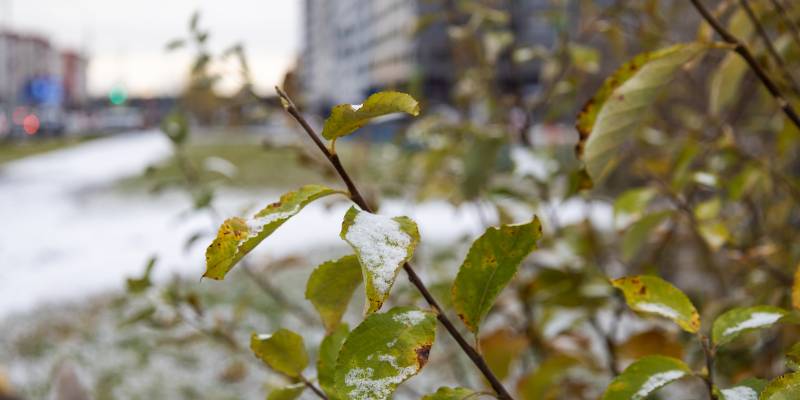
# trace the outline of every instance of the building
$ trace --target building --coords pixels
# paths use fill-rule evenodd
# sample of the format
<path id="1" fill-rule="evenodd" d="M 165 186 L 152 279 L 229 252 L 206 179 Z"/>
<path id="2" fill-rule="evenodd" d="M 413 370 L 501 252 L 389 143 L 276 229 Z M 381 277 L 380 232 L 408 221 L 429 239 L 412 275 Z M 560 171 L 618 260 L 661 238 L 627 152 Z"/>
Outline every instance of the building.
<path id="1" fill-rule="evenodd" d="M 355 0 L 304 0 L 303 49 L 300 60 L 300 75 L 306 102 L 311 110 L 322 113 L 335 104 L 357 102 L 375 91 L 394 88 L 405 89 L 411 84 L 418 85 L 429 100 L 447 102 L 454 80 L 454 64 L 447 24 L 441 19 L 429 24 L 430 17 L 444 14 L 454 3 L 449 0 L 374 0 L 367 2 Z M 537 23 L 537 19 L 552 3 L 547 0 L 512 0 L 504 3 L 511 18 L 510 26 L 519 41 L 526 45 L 537 44 L 550 45 L 555 38 L 555 34 L 547 23 Z M 537 67 L 529 65 L 519 69 L 511 65 L 509 57 L 497 65 L 501 84 L 508 86 L 535 83 L 538 76 Z M 424 22 L 424 28 L 417 27 Z"/>

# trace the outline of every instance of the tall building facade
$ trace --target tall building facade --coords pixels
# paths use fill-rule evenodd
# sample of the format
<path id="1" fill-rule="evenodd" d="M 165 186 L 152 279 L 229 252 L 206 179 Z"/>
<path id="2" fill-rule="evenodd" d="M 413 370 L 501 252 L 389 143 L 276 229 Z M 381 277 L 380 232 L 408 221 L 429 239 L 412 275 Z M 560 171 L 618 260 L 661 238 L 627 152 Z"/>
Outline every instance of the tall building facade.
<path id="1" fill-rule="evenodd" d="M 371 93 L 383 89 L 404 88 L 412 82 L 424 91 L 427 98 L 446 102 L 455 79 L 455 70 L 446 21 L 432 17 L 444 15 L 456 3 L 451 0 L 372 0 L 367 2 L 355 0 L 304 0 L 303 49 L 300 60 L 300 74 L 306 101 L 312 110 L 322 113 L 335 104 L 358 102 Z M 536 21 L 551 4 L 549 0 L 507 0 L 505 5 L 512 19 L 511 27 L 519 41 L 528 44 L 551 44 L 555 36 L 548 24 Z M 498 74 L 527 82 L 534 81 L 538 75 L 535 66 L 527 66 L 520 70 L 501 63 L 498 67 Z"/>

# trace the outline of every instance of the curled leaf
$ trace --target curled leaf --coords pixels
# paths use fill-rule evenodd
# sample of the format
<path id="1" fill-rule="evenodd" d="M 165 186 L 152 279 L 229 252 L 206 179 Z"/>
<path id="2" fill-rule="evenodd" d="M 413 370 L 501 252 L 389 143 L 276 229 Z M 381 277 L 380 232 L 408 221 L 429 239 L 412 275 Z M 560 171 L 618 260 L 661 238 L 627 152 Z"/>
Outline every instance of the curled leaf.
<path id="1" fill-rule="evenodd" d="M 278 202 L 269 205 L 248 219 L 236 217 L 226 220 L 220 228 L 215 239 L 206 251 L 206 272 L 202 276 L 221 281 L 234 265 L 290 218 L 300 212 L 306 205 L 319 198 L 341 192 L 319 185 L 306 185 L 295 191 L 284 194 Z"/>
<path id="2" fill-rule="evenodd" d="M 334 107 L 324 124 L 322 135 L 330 141 L 350 134 L 365 125 L 373 119 L 382 116 L 395 113 L 406 113 L 416 117 L 420 111 L 419 103 L 410 95 L 398 92 L 379 92 L 369 97 L 363 104 L 357 105 L 344 104 Z"/>
<path id="3" fill-rule="evenodd" d="M 638 55 L 618 69 L 586 104 L 580 113 L 576 125 L 580 138 L 576 150 L 578 157 L 584 161 L 587 170 L 592 179 L 600 180 L 610 171 L 614 158 L 619 152 L 620 145 L 629 138 L 641 122 L 648 107 L 654 102 L 664 86 L 670 82 L 676 70 L 708 49 L 710 45 L 701 43 L 687 43 L 672 46 L 653 52 Z"/>

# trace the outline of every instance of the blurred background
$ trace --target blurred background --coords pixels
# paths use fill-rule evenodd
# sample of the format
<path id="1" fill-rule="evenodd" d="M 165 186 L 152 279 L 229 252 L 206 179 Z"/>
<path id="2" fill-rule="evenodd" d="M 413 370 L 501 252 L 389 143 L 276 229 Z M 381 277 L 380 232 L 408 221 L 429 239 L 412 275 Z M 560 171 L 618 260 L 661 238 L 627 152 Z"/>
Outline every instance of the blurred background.
<path id="1" fill-rule="evenodd" d="M 618 66 L 638 53 L 711 36 L 688 2 L 649 0 L 357 0 L 203 1 L 0 0 L 0 275 L 0 398 L 39 399 L 224 399 L 259 398 L 284 381 L 259 365 L 245 345 L 251 331 L 269 332 L 282 325 L 303 332 L 312 352 L 324 333 L 303 293 L 305 279 L 318 263 L 350 252 L 338 235 L 346 203 L 315 202 L 266 241 L 224 282 L 201 281 L 205 249 L 225 217 L 251 214 L 289 190 L 311 182 L 340 186 L 329 168 L 283 111 L 272 87 L 281 85 L 319 128 L 333 105 L 359 102 L 371 94 L 390 89 L 408 92 L 422 102 L 422 118 L 384 117 L 337 145 L 337 151 L 368 196 L 387 215 L 407 215 L 418 221 L 423 242 L 416 256 L 423 276 L 440 298 L 448 298 L 449 284 L 471 241 L 492 224 L 528 221 L 534 212 L 544 220 L 546 242 L 526 266 L 507 301 L 538 302 L 531 308 L 501 305 L 487 325 L 483 347 L 504 379 L 517 379 L 550 354 L 566 354 L 582 362 L 563 364 L 562 399 L 597 398 L 610 377 L 596 369 L 607 361 L 594 317 L 620 314 L 605 277 L 638 271 L 661 271 L 699 302 L 724 296 L 733 275 L 756 273 L 751 284 L 770 287 L 769 277 L 784 279 L 795 253 L 759 239 L 771 235 L 771 223 L 787 242 L 794 231 L 791 194 L 773 195 L 783 181 L 770 174 L 773 169 L 796 171 L 796 131 L 789 129 L 755 79 L 722 52 L 705 57 L 696 69 L 684 71 L 618 161 L 621 168 L 588 195 L 574 151 L 578 136 L 573 126 L 580 108 Z M 399 391 L 398 398 L 417 398 L 443 384 L 483 385 L 466 360 L 444 336 L 431 355 L 432 373 Z M 652 204 L 667 205 L 674 196 L 650 194 L 665 187 L 689 203 L 715 207 L 700 235 L 661 219 L 635 232 L 642 240 L 624 239 L 624 233 Z M 620 353 L 634 360 L 646 346 L 682 355 L 678 332 L 630 316 L 614 340 L 637 339 Z M 725 276 L 705 264 L 724 248 L 744 249 L 768 244 L 782 257 L 771 272 L 744 267 Z M 756 236 L 742 225 L 742 206 L 707 202 L 734 175 L 736 201 L 757 208 L 759 198 L 785 199 L 778 218 L 761 209 L 753 211 L 763 230 Z M 791 64 L 797 67 L 799 49 L 767 0 L 755 6 Z M 724 23 L 763 52 L 749 22 L 732 1 L 708 1 Z M 408 304 L 420 299 L 402 278 L 391 303 Z M 738 160 L 714 152 L 729 145 L 733 134 L 749 153 Z M 363 298 L 357 294 L 346 318 L 354 327 L 360 320 Z M 614 198 L 635 187 L 651 190 L 620 205 Z M 733 116 L 746 124 L 738 131 L 723 122 Z M 526 349 L 531 343 L 548 348 L 546 353 Z M 760 169 L 774 153 L 772 169 Z"/>

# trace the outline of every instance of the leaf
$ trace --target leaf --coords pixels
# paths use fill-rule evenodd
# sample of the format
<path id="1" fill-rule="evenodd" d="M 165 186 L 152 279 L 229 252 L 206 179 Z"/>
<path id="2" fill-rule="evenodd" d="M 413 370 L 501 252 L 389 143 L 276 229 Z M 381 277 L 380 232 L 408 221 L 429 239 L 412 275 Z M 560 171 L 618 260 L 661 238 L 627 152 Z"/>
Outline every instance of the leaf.
<path id="1" fill-rule="evenodd" d="M 719 346 L 727 343 L 739 336 L 742 333 L 771 326 L 786 315 L 787 311 L 777 307 L 771 306 L 755 306 L 744 308 L 735 308 L 726 312 L 721 315 L 714 321 L 712 329 L 712 340 L 715 345 Z"/>
<path id="2" fill-rule="evenodd" d="M 621 194 L 614 203 L 614 214 L 617 219 L 623 218 L 626 219 L 637 219 L 643 214 L 650 202 L 658 193 L 656 189 L 649 187 L 642 187 L 629 190 Z"/>
<path id="3" fill-rule="evenodd" d="M 750 378 L 731 388 L 719 390 L 718 395 L 719 400 L 758 400 L 760 394 L 767 384 L 767 382 L 756 378 Z"/>
<path id="4" fill-rule="evenodd" d="M 206 251 L 206 271 L 203 276 L 211 279 L 222 280 L 235 264 L 291 217 L 300 212 L 306 205 L 319 198 L 341 192 L 319 185 L 306 185 L 295 191 L 282 195 L 279 201 L 269 205 L 249 219 L 236 217 L 226 220 L 220 228 L 215 239 Z"/>
<path id="5" fill-rule="evenodd" d="M 485 337 L 481 338 L 479 347 L 489 367 L 495 374 L 501 380 L 505 379 L 508 375 L 512 362 L 520 357 L 528 346 L 528 341 L 525 336 L 519 335 L 508 329 L 500 329 Z"/>
<path id="6" fill-rule="evenodd" d="M 647 108 L 653 103 L 663 87 L 670 82 L 674 73 L 677 69 L 709 48 L 709 44 L 695 43 L 687 43 L 672 46 L 653 52 L 640 54 L 617 70 L 585 105 L 579 115 L 576 125 L 580 137 L 576 150 L 578 157 L 583 160 L 590 176 L 595 180 L 600 180 L 609 172 L 613 157 L 618 154 L 620 145 L 631 136 L 641 123 Z"/>
<path id="7" fill-rule="evenodd" d="M 151 256 L 148 260 L 145 269 L 144 274 L 139 278 L 126 278 L 126 287 L 128 292 L 134 294 L 140 293 L 144 291 L 152 286 L 151 275 L 157 261 L 157 256 Z"/>
<path id="8" fill-rule="evenodd" d="M 420 239 L 417 225 L 409 217 L 399 217 L 391 218 L 359 210 L 352 206 L 345 215 L 340 236 L 354 249 L 362 268 L 362 272 L 365 282 L 365 290 L 368 301 L 366 314 L 372 313 L 380 309 L 383 303 L 389 294 L 400 268 L 411 258 Z"/>
<path id="9" fill-rule="evenodd" d="M 162 121 L 160 127 L 162 131 L 173 143 L 178 144 L 184 143 L 189 134 L 189 122 L 184 113 L 176 110 L 169 113 Z"/>
<path id="10" fill-rule="evenodd" d="M 665 317 L 675 322 L 684 330 L 691 333 L 695 333 L 699 330 L 700 324 L 699 314 L 691 302 L 684 293 L 668 282 L 656 276 L 641 275 L 637 276 L 625 277 L 611 281 L 612 285 L 622 291 L 629 306 L 635 311 Z"/>
<path id="11" fill-rule="evenodd" d="M 336 391 L 335 384 L 335 377 L 337 358 L 341 348 L 349 333 L 349 327 L 345 324 L 340 324 L 336 329 L 322 340 L 319 351 L 319 357 L 317 363 L 317 368 L 318 380 L 321 388 L 332 400 L 340 397 Z"/>
<path id="12" fill-rule="evenodd" d="M 691 373 L 690 369 L 681 360 L 657 355 L 645 357 L 633 363 L 611 382 L 601 400 L 643 400 L 656 390 Z"/>
<path id="13" fill-rule="evenodd" d="M 355 290 L 362 281 L 362 274 L 359 262 L 355 255 L 349 255 L 334 261 L 328 261 L 318 266 L 312 273 L 308 281 L 305 294 L 305 298 L 312 302 L 320 315 L 327 332 L 332 332 L 339 324 L 343 315 L 347 308 Z"/>
<path id="14" fill-rule="evenodd" d="M 327 140 L 333 140 L 350 134 L 365 125 L 373 119 L 381 116 L 396 113 L 406 113 L 416 117 L 420 111 L 419 103 L 408 94 L 396 92 L 381 92 L 372 95 L 361 105 L 342 104 L 333 108 L 330 115 L 325 121 L 322 134 Z"/>
<path id="15" fill-rule="evenodd" d="M 421 400 L 463 400 L 469 398 L 475 398 L 475 393 L 473 390 L 459 387 L 454 388 L 448 387 L 440 387 L 435 393 L 423 396 Z"/>
<path id="16" fill-rule="evenodd" d="M 292 378 L 299 377 L 308 364 L 308 358 L 303 339 L 300 335 L 286 329 L 280 329 L 272 334 L 252 334 L 250 346 L 255 355 L 274 370 Z"/>
<path id="17" fill-rule="evenodd" d="M 673 212 L 669 210 L 657 212 L 645 216 L 631 225 L 624 233 L 622 241 L 622 259 L 627 262 L 632 260 L 639 252 L 645 244 L 649 241 L 652 231 L 661 225 L 667 218 L 671 216 Z"/>
<path id="18" fill-rule="evenodd" d="M 436 318 L 433 313 L 423 311 L 413 307 L 397 307 L 385 313 L 378 313 L 370 315 L 352 332 L 343 345 L 338 357 L 336 372 L 336 390 L 345 398 L 355 400 L 372 400 L 389 399 L 397 386 L 417 373 L 427 363 L 428 355 L 435 338 Z"/>
<path id="19" fill-rule="evenodd" d="M 453 304 L 459 316 L 473 333 L 478 333 L 480 323 L 489 311 L 498 295 L 511 280 L 517 271 L 519 265 L 535 248 L 542 234 L 541 224 L 535 216 L 531 223 L 516 225 L 505 225 L 498 228 L 491 227 L 473 243 L 456 277 L 451 291 Z"/>
<path id="20" fill-rule="evenodd" d="M 790 373 L 779 377 L 769 383 L 760 395 L 759 400 L 790 400 L 800 398 L 800 373 Z"/>
<path id="21" fill-rule="evenodd" d="M 306 387 L 304 383 L 299 383 L 291 385 L 271 391 L 266 400 L 294 400 L 300 397 Z"/>
<path id="22" fill-rule="evenodd" d="M 535 400 L 549 398 L 548 396 L 556 385 L 577 362 L 574 358 L 563 356 L 552 356 L 540 364 L 538 368 L 532 373 L 522 378 L 517 386 L 522 399 L 531 400 Z"/>
<path id="23" fill-rule="evenodd" d="M 746 62 L 736 53 L 730 53 L 725 57 L 711 76 L 709 100 L 709 112 L 713 115 L 719 115 L 722 110 L 737 99 L 742 79 L 748 69 Z"/>

